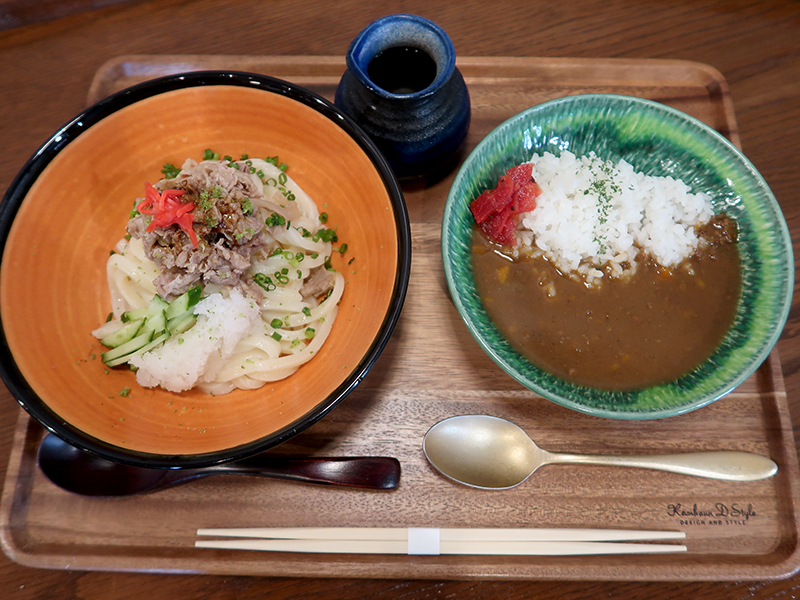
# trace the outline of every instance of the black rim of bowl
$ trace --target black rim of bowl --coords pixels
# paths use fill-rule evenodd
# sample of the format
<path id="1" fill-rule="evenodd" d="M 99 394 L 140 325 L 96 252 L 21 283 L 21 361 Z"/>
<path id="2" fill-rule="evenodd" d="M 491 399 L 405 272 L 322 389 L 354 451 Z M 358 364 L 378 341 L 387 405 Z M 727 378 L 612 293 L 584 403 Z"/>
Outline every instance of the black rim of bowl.
<path id="1" fill-rule="evenodd" d="M 409 220 L 402 190 L 385 158 L 359 126 L 326 99 L 307 89 L 273 77 L 238 71 L 198 71 L 171 75 L 147 81 L 122 90 L 98 102 L 79 114 L 58 130 L 32 155 L 12 182 L 0 203 L 0 260 L 3 254 L 14 218 L 32 185 L 58 152 L 88 129 L 112 113 L 146 98 L 180 89 L 203 86 L 236 86 L 262 90 L 291 98 L 312 108 L 339 126 L 360 146 L 376 168 L 389 194 L 393 208 L 398 239 L 398 267 L 389 307 L 378 334 L 355 369 L 333 392 L 305 416 L 268 436 L 230 449 L 190 455 L 164 455 L 125 450 L 88 435 L 65 422 L 36 394 L 19 371 L 10 349 L 0 320 L 0 377 L 19 404 L 40 424 L 75 447 L 119 463 L 152 468 L 179 468 L 200 467 L 240 459 L 267 450 L 293 437 L 325 416 L 362 381 L 385 348 L 399 318 L 405 298 L 410 274 L 411 256 L 411 237 Z"/>

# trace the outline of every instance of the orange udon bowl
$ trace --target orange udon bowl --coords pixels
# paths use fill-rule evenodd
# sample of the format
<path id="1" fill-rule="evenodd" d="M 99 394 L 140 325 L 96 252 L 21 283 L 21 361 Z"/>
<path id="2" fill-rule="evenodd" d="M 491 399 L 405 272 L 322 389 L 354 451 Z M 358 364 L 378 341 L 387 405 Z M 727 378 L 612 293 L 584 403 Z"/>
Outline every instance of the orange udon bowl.
<path id="1" fill-rule="evenodd" d="M 361 381 L 386 345 L 401 311 L 410 272 L 410 229 L 402 193 L 387 163 L 363 132 L 329 102 L 298 86 L 268 77 L 234 72 L 204 72 L 176 75 L 140 84 L 100 101 L 57 131 L 27 163 L 0 203 L 0 242 L 3 246 L 0 274 L 0 314 L 3 337 L 0 347 L 0 376 L 16 399 L 41 424 L 75 446 L 113 460 L 149 467 L 195 467 L 241 458 L 279 444 L 323 417 Z M 318 355 L 291 376 L 253 391 L 239 390 L 217 397 L 195 390 L 178 394 L 139 386 L 129 369 L 106 369 L 100 359 L 102 348 L 90 332 L 104 322 L 111 307 L 105 272 L 107 257 L 123 233 L 134 198 L 140 197 L 144 182 L 159 180 L 164 163 L 181 164 L 188 156 L 199 160 L 207 147 L 227 155 L 275 156 L 289 165 L 289 174 L 313 198 L 348 249 L 344 257 L 334 253 L 333 266 L 346 274 L 347 283 L 333 330 Z"/>

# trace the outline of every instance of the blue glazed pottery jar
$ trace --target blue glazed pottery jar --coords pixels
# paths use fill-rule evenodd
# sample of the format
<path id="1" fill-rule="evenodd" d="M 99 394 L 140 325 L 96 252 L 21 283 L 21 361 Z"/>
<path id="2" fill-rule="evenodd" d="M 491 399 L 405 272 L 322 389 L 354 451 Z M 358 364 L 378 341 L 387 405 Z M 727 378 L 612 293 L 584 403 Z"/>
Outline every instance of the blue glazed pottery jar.
<path id="1" fill-rule="evenodd" d="M 456 67 L 455 49 L 448 35 L 437 24 L 416 15 L 398 14 L 378 19 L 366 27 L 350 44 L 346 57 L 347 69 L 340 81 L 335 94 L 335 104 L 370 136 L 384 155 L 398 178 L 405 179 L 429 175 L 446 165 L 453 157 L 465 139 L 470 121 L 470 98 L 464 79 Z"/>

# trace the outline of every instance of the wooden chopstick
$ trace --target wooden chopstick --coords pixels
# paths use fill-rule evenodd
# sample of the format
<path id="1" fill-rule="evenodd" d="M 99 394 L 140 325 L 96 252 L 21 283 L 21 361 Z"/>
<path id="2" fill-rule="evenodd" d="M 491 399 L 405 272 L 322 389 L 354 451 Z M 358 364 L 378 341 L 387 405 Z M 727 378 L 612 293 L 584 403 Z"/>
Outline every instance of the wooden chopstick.
<path id="1" fill-rule="evenodd" d="M 524 542 L 516 541 L 507 542 L 495 541 L 441 541 L 438 555 L 503 555 L 560 556 L 686 552 L 687 548 L 683 545 L 565 541 Z M 196 548 L 204 548 L 305 553 L 360 554 L 391 554 L 402 555 L 411 554 L 407 541 L 353 540 L 276 539 L 236 539 L 234 540 L 200 540 L 195 542 Z"/>
<path id="2" fill-rule="evenodd" d="M 197 540 L 194 547 L 204 548 L 290 552 L 349 554 L 468 555 L 548 555 L 552 556 L 684 552 L 688 549 L 684 545 L 627 543 L 621 541 L 684 539 L 685 532 L 627 530 L 531 528 L 527 529 L 471 528 L 415 528 L 280 527 L 270 528 L 198 529 L 198 536 L 215 536 L 240 538 L 225 540 Z"/>
<path id="3" fill-rule="evenodd" d="M 686 533 L 678 531 L 662 531 L 558 528 L 438 528 L 439 538 L 442 542 L 449 541 L 590 541 L 594 542 L 621 541 L 663 540 L 685 539 Z M 197 536 L 286 539 L 343 540 L 407 541 L 409 528 L 377 527 L 263 527 L 261 528 L 197 529 Z"/>

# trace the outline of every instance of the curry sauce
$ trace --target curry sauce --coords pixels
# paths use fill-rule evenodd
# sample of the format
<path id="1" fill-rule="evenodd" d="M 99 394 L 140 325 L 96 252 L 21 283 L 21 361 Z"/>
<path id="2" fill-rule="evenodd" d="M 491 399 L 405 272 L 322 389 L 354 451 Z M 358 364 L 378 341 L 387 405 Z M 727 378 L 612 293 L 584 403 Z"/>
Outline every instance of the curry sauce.
<path id="1" fill-rule="evenodd" d="M 734 319 L 741 290 L 740 262 L 735 237 L 735 222 L 725 218 L 715 219 L 699 234 L 705 241 L 698 251 L 676 268 L 667 270 L 649 260 L 640 262 L 634 274 L 625 279 L 605 278 L 601 286 L 589 287 L 584 282 L 561 274 L 544 256 L 511 258 L 475 227 L 472 240 L 472 261 L 476 287 L 484 307 L 491 320 L 512 346 L 535 365 L 574 384 L 607 390 L 632 390 L 667 382 L 684 375 L 703 362 L 715 351 Z"/>

